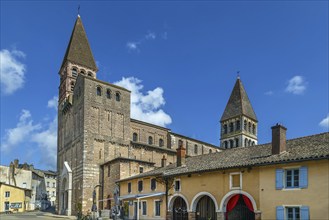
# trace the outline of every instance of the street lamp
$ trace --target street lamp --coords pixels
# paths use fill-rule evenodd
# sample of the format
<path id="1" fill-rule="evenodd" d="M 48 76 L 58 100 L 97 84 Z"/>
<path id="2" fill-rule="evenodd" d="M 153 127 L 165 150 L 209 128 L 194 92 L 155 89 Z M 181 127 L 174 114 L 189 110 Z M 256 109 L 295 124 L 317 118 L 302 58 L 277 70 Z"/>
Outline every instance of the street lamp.
<path id="1" fill-rule="evenodd" d="M 94 214 L 93 213 L 93 218 L 95 218 L 95 213 L 97 212 L 96 197 L 96 188 L 101 186 L 101 184 L 96 184 L 98 185 L 94 186 L 93 195 L 92 193 L 93 202 L 91 210 Z"/>

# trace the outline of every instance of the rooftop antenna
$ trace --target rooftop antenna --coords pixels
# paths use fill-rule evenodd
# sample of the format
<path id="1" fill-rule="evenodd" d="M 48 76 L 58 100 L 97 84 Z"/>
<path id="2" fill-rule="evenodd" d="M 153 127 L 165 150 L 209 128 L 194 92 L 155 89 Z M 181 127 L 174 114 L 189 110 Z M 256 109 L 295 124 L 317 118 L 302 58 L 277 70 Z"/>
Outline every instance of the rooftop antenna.
<path id="1" fill-rule="evenodd" d="M 237 79 L 240 79 L 240 71 L 237 71 Z"/>
<path id="2" fill-rule="evenodd" d="M 80 5 L 79 3 L 78 10 L 78 17 L 80 17 Z"/>

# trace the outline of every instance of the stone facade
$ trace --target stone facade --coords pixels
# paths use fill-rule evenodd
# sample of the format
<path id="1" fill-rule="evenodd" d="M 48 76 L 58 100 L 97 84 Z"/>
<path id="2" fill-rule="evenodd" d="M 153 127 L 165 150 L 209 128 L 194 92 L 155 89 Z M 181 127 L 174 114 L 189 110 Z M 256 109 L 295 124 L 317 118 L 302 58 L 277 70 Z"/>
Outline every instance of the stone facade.
<path id="1" fill-rule="evenodd" d="M 116 186 L 115 182 L 120 179 L 129 177 L 161 166 L 161 159 L 165 156 L 168 164 L 176 162 L 176 151 L 178 140 L 182 140 L 191 145 L 191 150 L 187 151 L 188 156 L 199 155 L 218 151 L 217 146 L 173 133 L 169 129 L 130 118 L 130 103 L 131 93 L 126 89 L 107 82 L 101 81 L 96 78 L 97 69 L 91 66 L 81 64 L 80 60 L 65 59 L 70 56 L 77 59 L 80 55 L 90 63 L 94 62 L 90 51 L 86 54 L 79 54 L 71 48 L 78 48 L 73 43 L 86 38 L 80 17 L 78 18 L 66 53 L 77 53 L 69 56 L 65 55 L 63 63 L 59 72 L 60 78 L 58 112 L 58 141 L 57 164 L 58 173 L 61 174 L 66 161 L 72 172 L 72 183 L 71 214 L 76 215 L 80 208 L 85 213 L 91 209 L 93 201 L 92 197 L 94 189 L 96 190 L 97 207 L 103 209 L 110 208 L 113 204 L 113 192 Z M 64 182 L 65 177 L 59 176 L 57 183 L 57 207 L 63 210 L 63 205 L 58 198 L 65 195 Z"/>

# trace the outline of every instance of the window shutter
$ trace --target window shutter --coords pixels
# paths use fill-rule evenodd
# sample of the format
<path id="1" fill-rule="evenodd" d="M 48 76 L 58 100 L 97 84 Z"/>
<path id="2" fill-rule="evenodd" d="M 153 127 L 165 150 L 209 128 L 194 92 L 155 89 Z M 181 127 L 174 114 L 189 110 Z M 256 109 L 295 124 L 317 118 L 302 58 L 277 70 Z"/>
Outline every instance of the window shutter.
<path id="1" fill-rule="evenodd" d="M 284 220 L 284 207 L 282 206 L 277 206 L 276 209 L 276 220 Z"/>
<path id="2" fill-rule="evenodd" d="M 299 182 L 300 180 L 299 186 L 300 184 L 300 188 L 307 188 L 308 186 L 308 168 L 306 167 L 300 167 L 299 171 L 300 173 Z"/>
<path id="3" fill-rule="evenodd" d="M 284 170 L 282 169 L 276 169 L 276 189 L 282 189 L 283 187 L 283 182 Z"/>
<path id="4" fill-rule="evenodd" d="M 309 207 L 307 206 L 303 206 L 300 208 L 301 212 L 301 220 L 309 220 L 310 219 L 309 216 Z"/>

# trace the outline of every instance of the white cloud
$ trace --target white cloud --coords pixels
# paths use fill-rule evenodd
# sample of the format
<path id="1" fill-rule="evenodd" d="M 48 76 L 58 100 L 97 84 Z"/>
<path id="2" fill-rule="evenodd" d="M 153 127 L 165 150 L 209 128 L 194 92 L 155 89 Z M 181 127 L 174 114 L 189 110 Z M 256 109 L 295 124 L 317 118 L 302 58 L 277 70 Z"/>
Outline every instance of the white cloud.
<path id="1" fill-rule="evenodd" d="M 164 92 L 162 88 L 158 87 L 153 90 L 147 91 L 146 95 L 142 93 L 143 86 L 141 83 L 142 81 L 134 77 L 129 77 L 127 78 L 123 77 L 120 81 L 113 83 L 123 87 L 131 91 L 131 117 L 136 119 L 155 124 L 161 126 L 165 126 L 171 124 L 172 120 L 170 116 L 161 109 L 160 108 L 165 105 L 165 101 L 163 95 Z"/>
<path id="2" fill-rule="evenodd" d="M 145 39 L 149 40 L 147 39 L 154 40 L 156 38 L 156 34 L 153 32 L 149 31 L 145 36 Z"/>
<path id="3" fill-rule="evenodd" d="M 1 151 L 5 151 L 6 152 L 10 151 L 14 147 L 24 142 L 29 138 L 31 133 L 39 129 L 40 129 L 41 125 L 39 124 L 34 124 L 30 113 L 28 110 L 23 109 L 20 116 L 18 123 L 17 123 L 15 128 L 8 129 L 5 131 L 5 135 L 1 143 Z"/>
<path id="4" fill-rule="evenodd" d="M 295 76 L 288 81 L 288 86 L 286 88 L 286 92 L 290 92 L 290 93 L 298 95 L 303 94 L 306 89 L 307 85 L 307 83 L 303 77 L 301 76 Z"/>
<path id="5" fill-rule="evenodd" d="M 141 44 L 137 42 L 127 42 L 127 44 L 126 45 L 128 49 L 133 51 L 134 50 L 138 50 L 138 44 Z"/>
<path id="6" fill-rule="evenodd" d="M 146 41 L 155 40 L 157 38 L 157 34 L 156 33 L 152 31 L 148 31 L 147 33 L 138 40 L 134 41 L 129 41 L 126 43 L 126 47 L 127 47 L 129 51 L 135 51 L 140 52 L 140 46 L 146 42 Z M 165 35 L 161 35 L 164 40 L 167 38 L 167 32 L 165 32 Z"/>
<path id="7" fill-rule="evenodd" d="M 322 120 L 319 124 L 320 126 L 326 129 L 329 129 L 329 115 L 328 113 L 327 117 Z"/>
<path id="8" fill-rule="evenodd" d="M 265 96 L 266 95 L 270 96 L 274 94 L 274 92 L 270 90 L 270 91 L 265 92 Z"/>
<path id="9" fill-rule="evenodd" d="M 8 153 L 11 151 L 17 150 L 18 147 L 28 149 L 28 147 L 36 145 L 39 152 L 38 156 L 40 159 L 40 163 L 45 165 L 49 168 L 54 169 L 56 168 L 56 164 L 57 132 L 57 115 L 54 116 L 53 120 L 35 124 L 33 121 L 30 111 L 23 109 L 20 116 L 19 120 L 15 128 L 7 129 L 4 137 L 1 141 L 1 149 L 4 153 Z M 56 109 L 57 105 L 57 96 L 48 101 L 48 107 Z M 30 152 L 26 152 L 27 155 Z"/>
<path id="10" fill-rule="evenodd" d="M 54 96 L 51 100 L 48 101 L 47 107 L 50 108 L 54 108 L 56 111 L 58 107 L 58 96 Z"/>
<path id="11" fill-rule="evenodd" d="M 4 49 L 0 51 L 0 70 L 1 88 L 1 92 L 7 95 L 13 94 L 15 91 L 23 87 L 25 81 L 25 77 L 26 69 L 25 65 L 18 60 L 21 58 L 25 58 L 25 54 L 22 51 L 14 50 L 11 51 Z"/>

